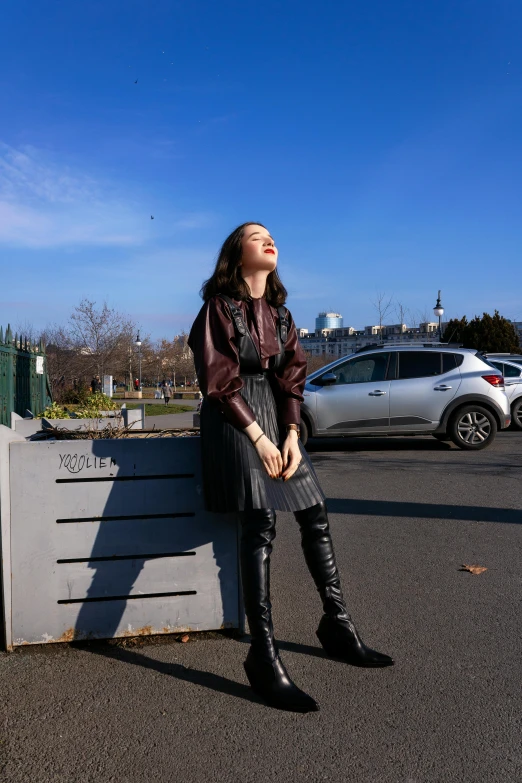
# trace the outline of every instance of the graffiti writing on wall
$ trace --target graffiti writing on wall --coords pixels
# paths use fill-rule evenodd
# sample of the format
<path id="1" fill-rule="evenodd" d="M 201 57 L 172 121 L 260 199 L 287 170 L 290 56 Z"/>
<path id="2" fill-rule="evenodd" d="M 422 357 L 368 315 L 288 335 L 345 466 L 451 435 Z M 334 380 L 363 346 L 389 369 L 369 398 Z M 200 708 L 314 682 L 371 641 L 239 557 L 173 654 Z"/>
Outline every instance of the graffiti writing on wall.
<path id="1" fill-rule="evenodd" d="M 111 457 L 96 457 L 91 455 L 79 454 L 60 454 L 59 457 L 60 460 L 59 469 L 65 469 L 70 473 L 76 474 L 80 473 L 84 470 L 91 469 L 102 469 L 117 465 L 115 458 Z"/>

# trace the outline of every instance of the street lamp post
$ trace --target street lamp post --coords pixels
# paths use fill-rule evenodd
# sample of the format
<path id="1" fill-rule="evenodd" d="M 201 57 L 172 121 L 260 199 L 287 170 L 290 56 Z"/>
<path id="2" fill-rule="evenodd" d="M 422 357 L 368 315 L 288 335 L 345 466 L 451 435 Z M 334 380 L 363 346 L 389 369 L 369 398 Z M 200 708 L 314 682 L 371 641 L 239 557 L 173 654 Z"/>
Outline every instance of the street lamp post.
<path id="1" fill-rule="evenodd" d="M 139 330 L 137 336 L 135 343 L 137 347 L 138 351 L 139 369 L 139 390 L 141 390 L 142 381 L 141 374 L 141 347 L 142 343 L 140 337 Z"/>
<path id="2" fill-rule="evenodd" d="M 441 290 L 438 291 L 438 296 L 436 304 L 433 310 L 435 316 L 438 317 L 439 325 L 439 342 L 442 342 L 442 337 L 441 320 L 444 313 L 444 309 L 441 303 Z"/>
<path id="3" fill-rule="evenodd" d="M 129 346 L 129 381 L 128 390 L 130 393 L 133 389 L 132 372 L 132 348 L 130 344 Z"/>

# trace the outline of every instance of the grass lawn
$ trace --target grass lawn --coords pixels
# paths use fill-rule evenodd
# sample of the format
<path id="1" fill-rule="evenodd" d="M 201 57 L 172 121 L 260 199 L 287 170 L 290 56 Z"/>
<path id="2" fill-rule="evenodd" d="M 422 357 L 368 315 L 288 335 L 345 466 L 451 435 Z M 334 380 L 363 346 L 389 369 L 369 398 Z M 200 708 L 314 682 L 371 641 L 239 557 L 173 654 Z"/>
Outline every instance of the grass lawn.
<path id="1" fill-rule="evenodd" d="M 170 404 L 166 405 L 163 401 L 161 404 L 147 404 L 145 407 L 146 416 L 150 416 L 181 413 L 184 412 L 197 412 L 193 406 Z M 132 403 L 126 405 L 127 409 L 137 409 L 142 406 Z"/>

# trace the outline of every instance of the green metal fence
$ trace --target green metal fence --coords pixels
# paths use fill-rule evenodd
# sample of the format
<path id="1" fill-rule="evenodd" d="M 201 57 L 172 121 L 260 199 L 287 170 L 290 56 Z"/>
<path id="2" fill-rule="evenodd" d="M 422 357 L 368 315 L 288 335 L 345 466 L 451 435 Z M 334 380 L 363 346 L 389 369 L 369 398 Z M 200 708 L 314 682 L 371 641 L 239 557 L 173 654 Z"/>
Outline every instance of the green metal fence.
<path id="1" fill-rule="evenodd" d="M 8 326 L 5 334 L 0 326 L 0 423 L 9 426 L 11 411 L 23 415 L 28 408 L 34 414 L 40 413 L 51 403 L 52 398 L 47 371 L 47 362 L 44 347 L 41 342 L 38 346 L 32 345 L 24 337 L 12 334 L 10 326 Z"/>

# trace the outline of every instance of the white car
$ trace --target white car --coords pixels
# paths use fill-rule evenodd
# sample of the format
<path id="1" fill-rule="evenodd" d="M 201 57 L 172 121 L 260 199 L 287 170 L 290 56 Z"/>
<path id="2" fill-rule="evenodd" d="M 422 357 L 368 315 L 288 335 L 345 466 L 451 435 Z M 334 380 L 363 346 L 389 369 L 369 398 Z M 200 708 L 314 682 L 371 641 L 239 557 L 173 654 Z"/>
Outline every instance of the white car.
<path id="1" fill-rule="evenodd" d="M 518 430 L 522 430 L 522 366 L 521 362 L 522 358 L 506 360 L 494 357 L 488 356 L 488 361 L 500 371 L 504 377 L 505 381 L 505 391 L 510 404 L 512 420 L 512 427 Z"/>

